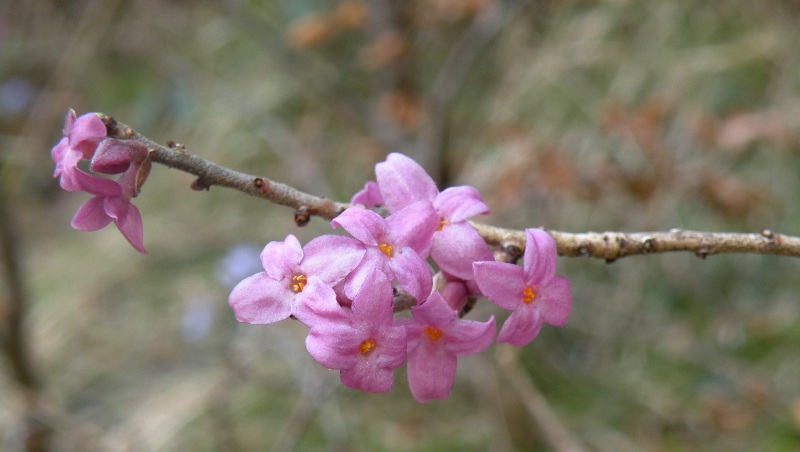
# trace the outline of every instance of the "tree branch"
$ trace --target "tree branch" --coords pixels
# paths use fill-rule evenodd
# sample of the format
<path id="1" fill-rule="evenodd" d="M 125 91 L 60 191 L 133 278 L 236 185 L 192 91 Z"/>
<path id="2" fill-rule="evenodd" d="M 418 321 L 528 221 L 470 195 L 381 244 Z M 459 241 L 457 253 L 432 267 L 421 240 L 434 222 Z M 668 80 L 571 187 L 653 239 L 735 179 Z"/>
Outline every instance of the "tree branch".
<path id="1" fill-rule="evenodd" d="M 555 238 L 559 255 L 574 257 L 593 257 L 611 262 L 626 256 L 682 251 L 692 252 L 702 258 L 713 254 L 736 253 L 764 254 L 800 257 L 800 237 L 779 234 L 765 228 L 758 233 L 730 233 L 704 232 L 673 229 L 665 232 L 605 232 L 571 233 L 546 230 Z M 308 194 L 277 181 L 232 170 L 187 152 L 182 145 L 171 142 L 166 146 L 156 143 L 109 116 L 104 115 L 102 119 L 107 125 L 109 136 L 120 139 L 136 140 L 146 145 L 151 151 L 152 161 L 195 175 L 197 179 L 190 185 L 193 190 L 207 190 L 216 185 L 226 187 L 295 209 L 295 220 L 298 226 L 304 226 L 312 215 L 331 220 L 346 209 L 348 204 Z M 512 255 L 522 256 L 525 245 L 525 232 L 472 222 L 475 227 L 488 244 L 498 246 Z"/>

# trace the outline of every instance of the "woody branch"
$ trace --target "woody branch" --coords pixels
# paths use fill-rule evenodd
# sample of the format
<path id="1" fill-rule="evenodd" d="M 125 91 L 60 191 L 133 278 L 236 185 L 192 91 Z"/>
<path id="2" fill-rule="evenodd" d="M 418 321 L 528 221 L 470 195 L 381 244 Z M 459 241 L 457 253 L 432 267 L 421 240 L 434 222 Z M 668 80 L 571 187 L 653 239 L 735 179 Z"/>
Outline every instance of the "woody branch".
<path id="1" fill-rule="evenodd" d="M 764 228 L 757 233 L 738 233 L 704 232 L 677 229 L 653 232 L 603 232 L 569 233 L 546 229 L 556 241 L 558 253 L 563 256 L 599 258 L 611 262 L 622 257 L 680 251 L 691 252 L 702 258 L 713 254 L 736 253 L 764 254 L 800 257 L 800 237 L 785 235 Z M 188 152 L 180 144 L 170 143 L 166 146 L 155 142 L 109 116 L 103 116 L 109 135 L 119 139 L 136 140 L 146 145 L 150 151 L 152 161 L 197 176 L 191 187 L 196 190 L 208 190 L 212 186 L 223 186 L 282 205 L 295 208 L 295 220 L 299 226 L 304 226 L 312 215 L 331 220 L 347 208 L 348 204 L 309 194 L 282 183 L 266 178 L 247 174 L 224 167 Z M 475 227 L 488 244 L 501 247 L 513 255 L 521 256 L 525 246 L 525 232 L 472 222 Z"/>

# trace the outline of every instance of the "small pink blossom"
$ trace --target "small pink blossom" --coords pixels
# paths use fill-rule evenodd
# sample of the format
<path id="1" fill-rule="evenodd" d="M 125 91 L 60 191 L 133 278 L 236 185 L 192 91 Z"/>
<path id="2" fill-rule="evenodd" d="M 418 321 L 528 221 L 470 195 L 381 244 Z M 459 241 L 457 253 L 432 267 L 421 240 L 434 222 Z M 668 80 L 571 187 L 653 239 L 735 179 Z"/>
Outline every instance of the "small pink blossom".
<path id="1" fill-rule="evenodd" d="M 385 219 L 376 213 L 359 206 L 351 206 L 332 221 L 333 227 L 341 226 L 354 237 L 366 246 L 366 253 L 362 262 L 345 281 L 345 294 L 351 299 L 372 270 L 379 269 L 400 287 L 417 300 L 425 299 L 430 293 L 432 286 L 431 272 L 424 260 L 431 243 L 431 237 L 438 223 L 438 217 L 429 203 L 420 201 L 394 213 Z"/>
<path id="2" fill-rule="evenodd" d="M 450 187 L 440 193 L 433 180 L 418 163 L 403 154 L 390 153 L 385 161 L 377 164 L 375 169 L 377 182 L 369 182 L 351 201 L 369 206 L 383 204 L 392 214 L 412 204 L 424 201 L 431 203 L 439 218 L 439 222 L 431 241 L 430 255 L 441 269 L 462 279 L 472 279 L 472 262 L 492 259 L 492 255 L 486 244 L 474 228 L 466 220 L 476 215 L 489 213 L 489 208 L 483 202 L 477 190 L 469 186 Z"/>
<path id="3" fill-rule="evenodd" d="M 340 370 L 340 377 L 343 384 L 348 387 L 374 393 L 388 392 L 392 388 L 394 380 L 394 369 L 402 366 L 406 358 L 406 329 L 393 319 L 392 296 L 392 287 L 386 276 L 379 270 L 373 269 L 365 280 L 358 293 L 353 300 L 351 314 L 348 321 L 321 321 L 311 327 L 306 342 L 307 350 L 316 361 L 327 368 Z"/>
<path id="4" fill-rule="evenodd" d="M 113 221 L 125 238 L 141 253 L 148 253 L 143 245 L 143 230 L 141 214 L 137 208 L 131 203 L 131 199 L 137 195 L 149 171 L 149 152 L 142 143 L 105 138 L 99 145 L 93 156 L 91 165 L 92 171 L 100 171 L 112 174 L 123 173 L 117 181 L 97 177 L 86 174 L 87 178 L 82 179 L 81 189 L 95 196 L 81 206 L 73 218 L 71 224 L 75 229 L 83 231 L 93 231 L 103 228 Z"/>
<path id="5" fill-rule="evenodd" d="M 544 322 L 556 326 L 562 326 L 566 323 L 571 305 L 571 296 L 569 280 L 555 274 L 557 254 L 555 242 L 549 234 L 539 229 L 526 229 L 527 244 L 524 255 L 523 269 L 513 264 L 498 262 L 477 262 L 473 264 L 477 284 L 484 296 L 502 308 L 513 311 L 501 328 L 497 341 L 519 346 L 528 344 L 537 336 Z"/>
<path id="6" fill-rule="evenodd" d="M 290 234 L 283 242 L 269 242 L 261 253 L 261 260 L 264 271 L 246 278 L 235 287 L 229 297 L 229 303 L 239 321 L 254 324 L 271 324 L 294 315 L 307 326 L 311 326 L 317 318 L 313 305 L 310 310 L 300 309 L 300 305 L 318 303 L 321 297 L 328 297 L 328 293 L 322 294 L 317 291 L 309 291 L 306 286 L 316 278 L 322 284 L 327 286 L 335 302 L 336 296 L 331 287 L 343 280 L 361 261 L 365 252 L 364 246 L 352 238 L 333 235 L 323 235 L 312 240 L 302 248 L 296 237 Z"/>
<path id="7" fill-rule="evenodd" d="M 102 179 L 91 175 L 81 170 L 77 166 L 82 159 L 91 159 L 100 142 L 105 138 L 107 133 L 105 124 L 95 113 L 87 113 L 77 119 L 74 110 L 68 110 L 63 131 L 63 137 L 51 151 L 51 156 L 55 164 L 54 177 L 60 177 L 60 184 L 63 189 L 69 191 L 87 191 L 98 184 L 102 184 Z"/>
<path id="8" fill-rule="evenodd" d="M 409 319 L 405 322 L 408 336 L 408 381 L 412 394 L 417 401 L 423 403 L 433 399 L 446 399 L 454 381 L 457 362 L 457 357 L 479 353 L 486 349 L 493 341 L 496 329 L 493 316 L 485 323 L 459 319 L 455 310 L 451 308 L 438 292 L 433 292 L 424 304 L 410 308 L 414 319 Z"/>

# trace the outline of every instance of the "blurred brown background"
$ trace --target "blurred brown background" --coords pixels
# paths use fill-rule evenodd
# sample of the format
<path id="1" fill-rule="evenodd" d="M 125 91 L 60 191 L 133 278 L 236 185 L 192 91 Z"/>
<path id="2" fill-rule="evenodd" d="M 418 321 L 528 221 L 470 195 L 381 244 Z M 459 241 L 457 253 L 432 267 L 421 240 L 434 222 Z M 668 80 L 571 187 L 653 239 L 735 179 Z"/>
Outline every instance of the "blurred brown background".
<path id="1" fill-rule="evenodd" d="M 790 0 L 708 2 L 445 0 L 10 1 L 0 2 L 0 184 L 4 227 L 12 230 L 24 293 L 18 298 L 6 271 L 2 277 L 3 302 L 24 299 L 26 346 L 42 386 L 32 393 L 21 390 L 7 360 L 0 361 L 0 449 L 21 450 L 30 425 L 46 425 L 56 450 L 551 450 L 575 443 L 588 450 L 797 450 L 800 446 L 800 266 L 796 259 L 759 256 L 712 256 L 703 261 L 690 254 L 632 257 L 615 263 L 561 258 L 558 271 L 572 280 L 574 303 L 570 322 L 562 329 L 545 327 L 537 340 L 523 349 L 495 346 L 482 355 L 462 359 L 449 400 L 418 405 L 409 394 L 402 368 L 390 395 L 364 394 L 341 387 L 337 373 L 320 368 L 305 352 L 303 327 L 290 321 L 267 328 L 236 324 L 225 300 L 233 283 L 258 270 L 257 254 L 266 243 L 295 233 L 304 242 L 329 229 L 324 220 L 296 229 L 291 210 L 215 186 L 209 193 L 190 191 L 191 176 L 156 165 L 136 204 L 144 217 L 146 256 L 138 255 L 113 227 L 89 234 L 71 230 L 69 220 L 86 195 L 62 192 L 53 178 L 49 149 L 59 140 L 66 109 L 109 113 L 156 141 L 178 140 L 189 151 L 226 166 L 283 181 L 311 193 L 345 201 L 373 175 L 373 165 L 395 150 L 420 160 L 442 187 L 460 184 L 476 185 L 494 211 L 485 221 L 512 228 L 544 226 L 562 231 L 699 229 L 713 231 L 755 231 L 765 228 L 800 235 L 800 27 L 800 3 Z M 469 317 L 505 316 L 483 301 Z M 24 419 L 32 398 L 40 403 L 33 424 Z"/>

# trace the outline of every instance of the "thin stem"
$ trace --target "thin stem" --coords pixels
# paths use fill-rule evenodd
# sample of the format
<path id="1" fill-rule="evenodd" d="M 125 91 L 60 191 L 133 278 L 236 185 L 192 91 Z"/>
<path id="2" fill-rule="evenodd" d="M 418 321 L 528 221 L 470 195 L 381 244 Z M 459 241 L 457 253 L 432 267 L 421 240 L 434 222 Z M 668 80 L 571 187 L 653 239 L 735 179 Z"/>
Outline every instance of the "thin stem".
<path id="1" fill-rule="evenodd" d="M 605 232 L 569 233 L 547 229 L 555 240 L 559 255 L 574 257 L 592 257 L 612 262 L 620 258 L 629 256 L 681 251 L 691 252 L 702 258 L 712 254 L 735 253 L 764 254 L 800 257 L 800 237 L 785 235 L 764 229 L 757 233 L 734 233 L 704 232 L 675 229 L 657 232 Z M 169 146 L 160 145 L 138 133 L 128 126 L 117 122 L 109 116 L 103 116 L 111 137 L 140 141 L 150 149 L 152 161 L 198 176 L 191 186 L 194 190 L 207 190 L 216 185 L 226 187 L 279 204 L 294 208 L 296 223 L 301 226 L 307 223 L 309 216 L 317 216 L 330 220 L 346 209 L 348 204 L 308 194 L 282 183 L 266 178 L 239 172 L 219 165 L 187 152 L 182 145 L 173 143 Z M 472 222 L 475 227 L 488 244 L 499 246 L 511 253 L 521 255 L 525 245 L 525 232 Z"/>

